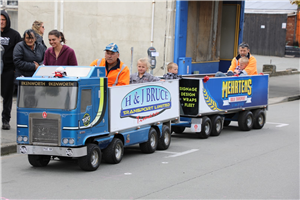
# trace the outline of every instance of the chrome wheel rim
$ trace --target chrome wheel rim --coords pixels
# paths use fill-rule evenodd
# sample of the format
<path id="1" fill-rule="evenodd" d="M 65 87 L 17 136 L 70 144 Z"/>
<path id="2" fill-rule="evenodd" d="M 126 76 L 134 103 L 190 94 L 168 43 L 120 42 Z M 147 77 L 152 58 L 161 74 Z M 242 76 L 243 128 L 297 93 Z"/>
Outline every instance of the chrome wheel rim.
<path id="1" fill-rule="evenodd" d="M 264 122 L 264 119 L 262 115 L 261 114 L 258 118 L 258 122 L 260 126 L 262 126 Z"/>
<path id="2" fill-rule="evenodd" d="M 97 166 L 97 165 L 99 158 L 98 152 L 95 150 L 93 150 L 91 157 L 91 162 L 92 166 Z"/>
<path id="3" fill-rule="evenodd" d="M 167 145 L 169 143 L 170 139 L 170 134 L 167 132 L 165 132 L 165 133 L 164 137 L 165 135 L 164 139 L 164 143 Z"/>
<path id="4" fill-rule="evenodd" d="M 122 149 L 120 145 L 118 144 L 115 149 L 115 155 L 118 160 L 121 158 L 122 153 Z"/>
<path id="5" fill-rule="evenodd" d="M 219 119 L 218 122 L 216 124 L 216 131 L 219 132 L 220 132 L 221 128 L 221 121 Z"/>
<path id="6" fill-rule="evenodd" d="M 247 125 L 249 128 L 252 124 L 252 117 L 250 116 L 248 116 L 247 121 Z"/>
<path id="7" fill-rule="evenodd" d="M 150 141 L 151 147 L 155 147 L 156 142 L 155 137 L 155 136 L 153 133 L 150 138 Z"/>
<path id="8" fill-rule="evenodd" d="M 206 123 L 205 127 L 204 127 L 206 135 L 208 135 L 208 134 L 210 130 L 210 128 L 209 123 Z"/>

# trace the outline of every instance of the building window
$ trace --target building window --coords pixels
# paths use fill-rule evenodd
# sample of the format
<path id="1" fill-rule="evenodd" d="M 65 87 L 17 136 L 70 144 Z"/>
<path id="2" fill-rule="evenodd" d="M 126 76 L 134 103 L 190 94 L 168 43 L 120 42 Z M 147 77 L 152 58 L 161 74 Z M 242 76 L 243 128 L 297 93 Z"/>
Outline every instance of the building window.
<path id="1" fill-rule="evenodd" d="M 10 6 L 17 6 L 18 4 L 18 0 L 7 0 L 7 5 Z M 1 1 L 2 3 L 2 0 Z"/>

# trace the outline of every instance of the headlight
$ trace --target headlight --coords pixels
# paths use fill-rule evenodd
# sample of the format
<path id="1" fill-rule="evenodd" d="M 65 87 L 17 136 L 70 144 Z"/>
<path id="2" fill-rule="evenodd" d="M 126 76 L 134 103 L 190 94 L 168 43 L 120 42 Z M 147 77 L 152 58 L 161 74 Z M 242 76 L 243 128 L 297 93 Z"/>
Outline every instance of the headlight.
<path id="1" fill-rule="evenodd" d="M 67 144 L 68 143 L 68 139 L 66 138 L 64 138 L 63 141 L 64 144 Z"/>
<path id="2" fill-rule="evenodd" d="M 19 141 L 17 142 L 22 142 L 22 136 L 18 136 L 17 140 Z"/>
<path id="3" fill-rule="evenodd" d="M 74 143 L 74 139 L 72 138 L 70 139 L 69 140 L 69 144 L 73 145 Z"/>
<path id="4" fill-rule="evenodd" d="M 26 136 L 24 136 L 23 141 L 26 142 L 28 141 L 28 137 Z"/>

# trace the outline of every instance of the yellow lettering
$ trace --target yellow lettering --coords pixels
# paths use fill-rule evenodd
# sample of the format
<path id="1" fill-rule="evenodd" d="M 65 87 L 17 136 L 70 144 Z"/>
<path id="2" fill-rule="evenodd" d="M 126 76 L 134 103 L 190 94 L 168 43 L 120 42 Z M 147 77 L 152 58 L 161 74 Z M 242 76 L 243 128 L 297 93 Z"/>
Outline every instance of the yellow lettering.
<path id="1" fill-rule="evenodd" d="M 227 81 L 223 81 L 222 86 L 222 98 L 227 98 L 228 94 L 227 92 L 228 82 Z"/>
<path id="2" fill-rule="evenodd" d="M 251 88 L 252 83 L 252 79 L 249 79 L 248 82 L 248 95 L 251 95 L 252 93 L 252 86 Z"/>

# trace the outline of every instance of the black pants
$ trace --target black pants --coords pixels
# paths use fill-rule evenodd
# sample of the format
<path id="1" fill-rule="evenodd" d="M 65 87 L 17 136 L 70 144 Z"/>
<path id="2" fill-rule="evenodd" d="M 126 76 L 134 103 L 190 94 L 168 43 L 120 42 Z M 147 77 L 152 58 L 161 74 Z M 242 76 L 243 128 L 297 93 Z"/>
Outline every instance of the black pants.
<path id="1" fill-rule="evenodd" d="M 11 117 L 12 100 L 13 96 L 14 84 L 14 71 L 10 70 L 8 71 L 3 71 L 1 75 L 1 95 L 3 98 L 3 105 L 2 118 L 2 122 L 6 121 L 9 122 Z"/>

